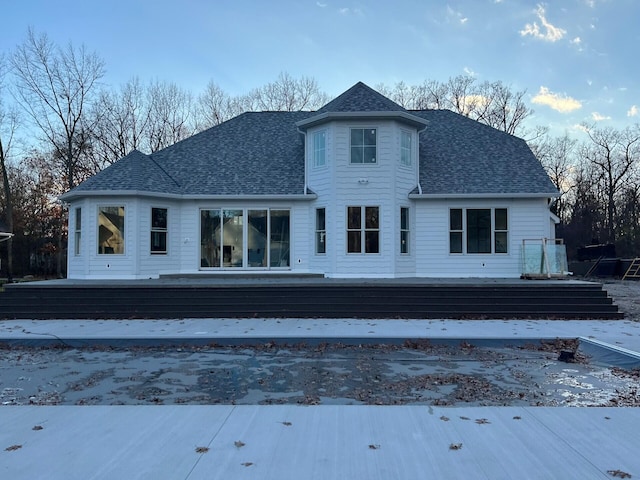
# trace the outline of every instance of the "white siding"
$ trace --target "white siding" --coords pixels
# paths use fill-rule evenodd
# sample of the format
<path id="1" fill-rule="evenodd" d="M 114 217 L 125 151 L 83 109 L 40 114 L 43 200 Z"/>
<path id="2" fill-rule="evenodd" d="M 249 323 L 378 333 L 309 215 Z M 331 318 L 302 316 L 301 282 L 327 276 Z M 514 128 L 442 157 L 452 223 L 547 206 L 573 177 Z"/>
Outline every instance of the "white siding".
<path id="1" fill-rule="evenodd" d="M 540 239 L 548 236 L 548 211 L 546 199 L 497 199 L 495 200 L 426 200 L 417 202 L 417 240 L 418 276 L 435 277 L 519 277 L 521 273 L 521 247 L 523 239 Z M 509 245 L 507 254 L 449 254 L 449 208 L 508 208 Z"/>

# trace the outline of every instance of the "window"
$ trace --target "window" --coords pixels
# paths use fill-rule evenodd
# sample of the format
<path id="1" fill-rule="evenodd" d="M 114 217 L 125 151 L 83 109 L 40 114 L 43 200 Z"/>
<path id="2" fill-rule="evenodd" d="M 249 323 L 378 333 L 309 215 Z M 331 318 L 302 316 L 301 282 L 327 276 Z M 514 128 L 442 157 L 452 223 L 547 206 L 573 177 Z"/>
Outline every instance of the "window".
<path id="1" fill-rule="evenodd" d="M 355 206 L 347 207 L 347 253 L 379 253 L 379 207 L 365 206 L 366 207 Z"/>
<path id="2" fill-rule="evenodd" d="M 502 208 L 494 210 L 494 253 L 508 253 L 508 232 L 507 213 L 507 209 Z"/>
<path id="3" fill-rule="evenodd" d="M 151 208 L 151 226 L 150 247 L 151 254 L 167 254 L 167 208 Z"/>
<path id="4" fill-rule="evenodd" d="M 466 213 L 467 225 L 466 239 L 467 241 L 467 253 L 473 254 L 484 253 L 491 253 L 491 209 L 467 209 Z"/>
<path id="5" fill-rule="evenodd" d="M 377 129 L 352 128 L 350 134 L 350 162 L 353 164 L 372 164 L 376 163 L 376 145 Z"/>
<path id="6" fill-rule="evenodd" d="M 273 268 L 290 267 L 290 211 L 277 209 L 201 209 L 200 214 L 200 268 Z"/>
<path id="7" fill-rule="evenodd" d="M 98 254 L 124 254 L 125 216 L 125 206 L 100 206 L 98 210 Z"/>
<path id="8" fill-rule="evenodd" d="M 494 209 L 450 209 L 450 253 L 462 253 L 466 250 L 466 254 L 477 254 L 508 253 L 508 234 L 507 209 L 503 208 Z M 466 247 L 462 246 L 465 239 Z M 463 217 L 466 221 L 463 226 Z"/>
<path id="9" fill-rule="evenodd" d="M 462 243 L 463 233 L 462 209 L 450 209 L 450 253 L 463 253 L 463 247 Z"/>
<path id="10" fill-rule="evenodd" d="M 313 163 L 314 167 L 318 167 L 326 165 L 326 131 L 320 131 L 313 134 Z"/>
<path id="11" fill-rule="evenodd" d="M 411 166 L 412 162 L 412 137 L 410 132 L 403 130 L 401 132 L 400 158 L 401 165 L 407 166 Z"/>
<path id="12" fill-rule="evenodd" d="M 81 212 L 81 208 L 79 207 L 75 209 L 75 226 L 74 245 L 74 249 L 75 255 L 81 255 L 81 219 L 82 221 Z"/>
<path id="13" fill-rule="evenodd" d="M 316 211 L 315 243 L 316 247 L 316 254 L 326 254 L 326 213 L 325 208 L 317 208 Z"/>
<path id="14" fill-rule="evenodd" d="M 409 234 L 410 233 L 409 226 L 409 207 L 400 207 L 400 254 L 409 254 Z"/>

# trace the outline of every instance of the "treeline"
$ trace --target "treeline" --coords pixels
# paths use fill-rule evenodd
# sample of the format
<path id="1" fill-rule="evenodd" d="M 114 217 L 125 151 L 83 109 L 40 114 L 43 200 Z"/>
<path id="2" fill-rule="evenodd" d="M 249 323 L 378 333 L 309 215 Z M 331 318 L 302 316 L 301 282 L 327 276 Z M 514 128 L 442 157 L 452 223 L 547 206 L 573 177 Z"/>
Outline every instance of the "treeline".
<path id="1" fill-rule="evenodd" d="M 3 276 L 30 274 L 63 275 L 65 263 L 62 255 L 66 247 L 66 212 L 56 199 L 59 195 L 134 150 L 151 153 L 247 111 L 279 110 L 284 111 L 315 110 L 333 98 L 323 92 L 315 79 L 307 77 L 295 78 L 284 72 L 274 81 L 242 95 L 229 95 L 212 80 L 202 92 L 193 93 L 171 82 L 133 78 L 122 86 L 104 86 L 105 64 L 97 54 L 80 47 L 55 45 L 46 35 L 29 30 L 23 43 L 10 52 L 0 53 L 0 169 L 3 181 L 0 191 L 0 219 L 14 235 L 13 240 L 0 244 Z M 592 242 L 615 243 L 621 256 L 640 256 L 640 214 L 638 207 L 640 180 L 638 165 L 640 154 L 640 127 L 636 124 L 623 130 L 583 125 L 585 136 L 581 141 L 568 137 L 552 137 L 545 127 L 527 125 L 534 111 L 526 104 L 526 91 L 515 91 L 501 82 L 479 82 L 472 76 L 457 76 L 444 81 L 428 80 L 418 85 L 399 84 L 374 86 L 382 93 L 408 109 L 449 109 L 528 141 L 562 194 L 551 207 L 561 220 L 557 236 L 565 238 L 571 252 L 581 245 Z"/>

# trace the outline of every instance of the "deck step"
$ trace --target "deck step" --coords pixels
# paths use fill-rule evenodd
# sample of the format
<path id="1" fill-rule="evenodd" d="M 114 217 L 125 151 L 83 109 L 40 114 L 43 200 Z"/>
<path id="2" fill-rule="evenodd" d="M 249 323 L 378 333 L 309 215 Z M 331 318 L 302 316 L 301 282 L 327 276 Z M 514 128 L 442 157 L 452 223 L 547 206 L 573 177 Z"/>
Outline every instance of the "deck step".
<path id="1" fill-rule="evenodd" d="M 41 282 L 5 285 L 5 291 L 0 294 L 0 319 L 32 318 L 37 319 L 77 318 L 90 319 L 156 318 L 161 319 L 186 318 L 428 318 L 604 318 L 615 319 L 624 317 L 600 283 L 560 282 L 546 284 L 521 282 L 490 285 L 447 282 L 442 285 L 435 283 L 372 282 L 257 282 L 233 282 L 208 285 L 181 283 L 148 285 L 143 282 L 124 285 L 116 283 L 60 284 Z"/>

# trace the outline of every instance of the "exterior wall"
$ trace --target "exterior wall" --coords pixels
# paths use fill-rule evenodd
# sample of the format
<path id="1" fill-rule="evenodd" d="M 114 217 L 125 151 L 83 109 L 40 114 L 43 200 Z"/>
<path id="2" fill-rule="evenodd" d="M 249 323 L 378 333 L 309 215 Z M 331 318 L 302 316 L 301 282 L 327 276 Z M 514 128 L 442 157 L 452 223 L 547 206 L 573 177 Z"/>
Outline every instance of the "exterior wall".
<path id="1" fill-rule="evenodd" d="M 418 263 L 417 276 L 429 277 L 520 277 L 522 264 L 521 249 L 523 239 L 534 239 L 549 238 L 549 212 L 546 199 L 528 199 L 446 200 L 417 200 L 417 224 L 418 238 L 416 243 Z M 449 208 L 507 208 L 508 222 L 508 254 L 449 254 Z"/>
<path id="2" fill-rule="evenodd" d="M 311 247 L 310 267 L 312 271 L 322 272 L 331 277 L 388 277 L 413 275 L 415 271 L 415 250 L 410 248 L 410 254 L 400 255 L 400 207 L 410 207 L 411 216 L 415 216 L 413 204 L 408 198 L 408 194 L 417 184 L 418 163 L 417 150 L 417 131 L 392 121 L 360 122 L 347 121 L 328 123 L 307 133 L 307 174 L 309 188 L 318 195 L 318 200 L 309 208 L 310 228 L 307 241 Z M 347 253 L 346 217 L 348 206 L 379 206 L 380 224 L 379 242 L 380 250 L 379 254 Z M 350 164 L 350 128 L 377 128 L 377 156 L 375 164 Z M 315 255 L 315 208 L 326 208 L 327 254 Z M 312 137 L 317 130 L 326 130 L 326 165 L 322 167 L 313 167 Z M 413 133 L 413 158 L 410 166 L 400 165 L 400 134 L 402 128 Z"/>
<path id="3" fill-rule="evenodd" d="M 82 238 L 80 255 L 74 255 L 73 232 L 70 232 L 68 263 L 68 278 L 81 279 L 130 279 L 155 278 L 163 274 L 195 274 L 203 272 L 200 268 L 200 208 L 264 209 L 285 209 L 290 211 L 290 268 L 285 270 L 308 272 L 310 249 L 307 237 L 310 228 L 308 216 L 308 202 L 256 202 L 230 201 L 204 202 L 127 197 L 111 198 L 99 197 L 70 203 L 70 225 L 75 227 L 75 210 L 79 205 L 82 209 Z M 125 206 L 125 245 L 124 254 L 98 254 L 98 207 L 102 206 Z M 167 236 L 167 254 L 150 254 L 151 211 L 153 207 L 168 209 Z M 212 271 L 235 273 L 242 271 L 268 271 L 260 268 L 221 268 Z"/>

